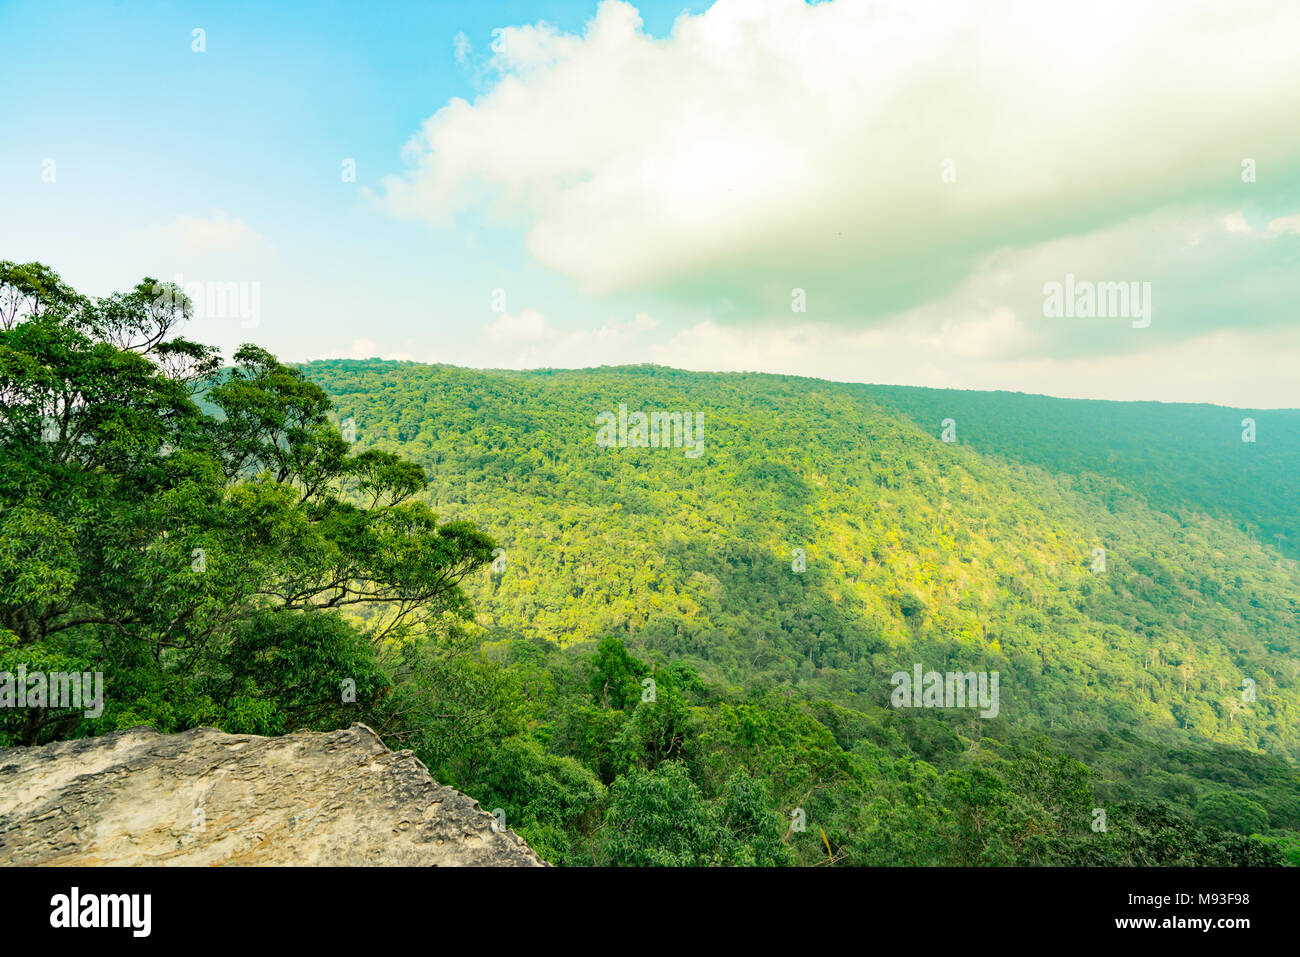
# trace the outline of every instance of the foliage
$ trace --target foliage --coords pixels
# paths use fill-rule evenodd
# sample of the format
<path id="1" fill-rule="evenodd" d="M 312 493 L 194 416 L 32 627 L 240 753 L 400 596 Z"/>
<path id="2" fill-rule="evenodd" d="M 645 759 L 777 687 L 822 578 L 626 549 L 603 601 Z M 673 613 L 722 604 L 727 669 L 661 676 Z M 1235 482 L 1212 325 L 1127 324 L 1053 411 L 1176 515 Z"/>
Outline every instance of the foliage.
<path id="1" fill-rule="evenodd" d="M 146 723 L 168 732 L 205 724 L 257 735 L 369 722 L 391 746 L 412 748 L 437 779 L 470 793 L 556 863 L 694 866 L 1300 864 L 1299 573 L 1286 544 L 1257 540 L 1295 516 L 1257 462 L 1234 472 L 1236 447 L 1208 451 L 1188 436 L 1224 425 L 1220 409 L 1123 409 L 1012 397 L 846 386 L 775 376 L 714 376 L 651 367 L 509 374 L 380 362 L 322 362 L 295 369 L 250 344 L 224 368 L 214 350 L 176 335 L 190 308 L 178 289 L 146 279 L 127 294 L 83 298 L 44 265 L 1 263 L 0 280 L 0 672 L 103 672 L 104 713 L 52 706 L 0 709 L 0 744 L 35 744 Z M 705 451 L 597 447 L 593 417 L 618 406 L 705 412 Z M 890 707 L 890 675 L 925 669 L 1001 674 L 1000 713 Z M 1261 455 L 1270 469 L 1300 466 L 1300 449 L 1287 437 Z M 1167 431 L 1138 446 L 1104 425 L 1109 409 L 1130 428 Z M 963 442 L 939 442 L 936 413 L 953 408 Z M 1274 435 L 1293 421 L 1282 413 L 1261 420 Z M 1209 470 L 1198 474 L 1185 448 L 1208 455 Z M 355 445 L 336 425 L 353 418 Z"/>
<path id="2" fill-rule="evenodd" d="M 213 350 L 173 335 L 191 308 L 175 288 L 145 279 L 129 293 L 93 300 L 77 295 L 44 266 L 0 263 L 0 626 L 6 635 L 2 666 L 103 673 L 106 698 L 101 716 L 66 707 L 34 707 L 0 712 L 0 736 L 26 745 L 145 723 L 173 732 L 204 722 L 234 731 L 277 733 L 299 727 L 332 727 L 369 716 L 391 684 L 378 662 L 378 647 L 386 640 L 469 612 L 459 581 L 491 559 L 492 541 L 466 522 L 439 523 L 427 505 L 406 500 L 424 484 L 422 469 L 389 453 L 353 451 L 329 421 L 330 401 L 318 386 L 254 345 L 237 350 L 234 367 L 223 371 Z M 363 628 L 336 613 L 355 606 L 370 615 Z"/>

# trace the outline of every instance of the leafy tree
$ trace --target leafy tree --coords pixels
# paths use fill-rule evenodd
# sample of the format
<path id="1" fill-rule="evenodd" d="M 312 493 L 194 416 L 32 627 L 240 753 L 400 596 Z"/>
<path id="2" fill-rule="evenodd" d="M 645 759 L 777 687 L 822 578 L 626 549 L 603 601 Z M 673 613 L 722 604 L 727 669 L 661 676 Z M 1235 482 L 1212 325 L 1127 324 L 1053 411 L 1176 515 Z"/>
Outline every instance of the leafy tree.
<path id="1" fill-rule="evenodd" d="M 1199 825 L 1215 827 L 1241 835 L 1267 832 L 1269 825 L 1268 813 L 1261 805 L 1241 795 L 1233 793 L 1218 793 L 1208 795 L 1197 804 L 1195 820 Z"/>
<path id="2" fill-rule="evenodd" d="M 501 808 L 505 813 L 506 824 L 525 838 L 539 855 L 554 863 L 583 862 L 570 833 L 595 822 L 588 821 L 604 799 L 605 790 L 594 774 L 572 758 L 547 753 L 538 742 L 525 738 L 510 738 L 494 750 L 492 761 L 483 767 L 476 778 L 462 783 L 474 792 L 485 808 Z"/>
<path id="3" fill-rule="evenodd" d="M 654 866 L 693 866 L 732 863 L 735 859 L 736 849 L 731 835 L 718 819 L 718 814 L 691 779 L 688 771 L 682 762 L 668 761 L 651 771 L 635 769 L 617 781 L 611 790 L 610 806 L 604 823 L 608 834 L 604 846 L 605 862 L 614 865 Z"/>
<path id="4" fill-rule="evenodd" d="M 645 664 L 629 655 L 622 642 L 618 638 L 608 637 L 600 641 L 592 666 L 593 671 L 590 684 L 593 697 L 604 707 L 625 709 L 642 699 L 642 680 L 649 670 Z"/>
<path id="5" fill-rule="evenodd" d="M 425 483 L 423 469 L 386 452 L 355 453 L 330 422 L 331 402 L 320 387 L 255 345 L 238 349 L 233 368 L 222 371 L 216 351 L 174 334 L 191 310 L 180 291 L 147 278 L 130 292 L 95 300 L 77 295 L 45 266 L 0 263 L 0 505 L 0 620 L 7 662 L 57 658 L 76 670 L 105 672 L 106 708 L 96 720 L 66 709 L 32 708 L 0 716 L 0 734 L 30 744 L 145 721 L 174 731 L 201 722 L 266 732 L 333 725 L 366 716 L 388 684 L 375 662 L 376 646 L 414 631 L 438 630 L 443 617 L 470 615 L 460 581 L 490 560 L 493 541 L 467 522 L 440 523 L 428 505 L 406 500 Z M 336 616 L 345 607 L 363 611 L 364 628 Z M 356 696 L 345 702 L 339 685 L 354 681 Z"/>
<path id="6" fill-rule="evenodd" d="M 727 780 L 722 796 L 721 819 L 723 825 L 730 833 L 738 849 L 737 863 L 749 866 L 782 866 L 794 863 L 794 855 L 783 839 L 782 816 L 775 807 L 770 789 L 765 781 L 741 770 L 736 772 Z"/>

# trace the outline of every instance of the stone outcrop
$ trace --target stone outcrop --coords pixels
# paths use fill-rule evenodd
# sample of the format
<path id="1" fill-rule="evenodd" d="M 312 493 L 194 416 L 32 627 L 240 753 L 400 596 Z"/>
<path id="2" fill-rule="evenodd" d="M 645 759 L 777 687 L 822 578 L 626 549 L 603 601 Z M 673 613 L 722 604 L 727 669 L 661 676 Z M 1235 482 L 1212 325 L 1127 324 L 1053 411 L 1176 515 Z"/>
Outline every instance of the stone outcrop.
<path id="1" fill-rule="evenodd" d="M 390 752 L 370 728 L 357 723 L 348 729 L 327 733 L 299 732 L 281 737 L 232 735 L 207 727 L 169 736 L 144 727 L 98 737 L 29 748 L 0 748 L 0 865 L 441 865 L 536 866 L 542 863 L 527 845 L 465 794 L 437 783 L 411 751 Z"/>

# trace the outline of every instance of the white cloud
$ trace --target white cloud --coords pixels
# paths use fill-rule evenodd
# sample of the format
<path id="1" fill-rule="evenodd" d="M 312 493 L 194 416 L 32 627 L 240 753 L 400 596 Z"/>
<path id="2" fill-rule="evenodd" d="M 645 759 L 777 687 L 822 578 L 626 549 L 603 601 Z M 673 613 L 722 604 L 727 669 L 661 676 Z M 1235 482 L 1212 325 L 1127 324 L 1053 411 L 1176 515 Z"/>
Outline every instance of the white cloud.
<path id="1" fill-rule="evenodd" d="M 825 308 L 856 317 L 888 315 L 942 295 L 992 250 L 1099 229 L 1174 202 L 1240 190 L 1240 161 L 1248 155 L 1264 170 L 1283 172 L 1300 164 L 1300 124 L 1281 122 L 1300 97 L 1300 73 L 1294 69 L 1294 37 L 1300 34 L 1300 4 L 1247 0 L 1226 9 L 1216 0 L 1098 0 L 1082 7 L 1023 0 L 806 3 L 802 0 L 721 0 L 700 15 L 682 15 L 666 39 L 646 35 L 634 6 L 606 0 L 580 37 L 544 24 L 501 29 L 492 46 L 498 83 L 473 104 L 455 99 L 432 116 L 407 148 L 411 172 L 385 180 L 386 200 L 394 210 L 440 223 L 490 197 L 495 211 L 520 218 L 536 259 L 574 278 L 584 293 L 655 289 L 692 301 L 725 295 L 753 314 L 789 296 L 792 285 L 818 290 Z M 955 160 L 956 182 L 941 181 L 941 162 Z"/>
<path id="2" fill-rule="evenodd" d="M 368 338 L 359 338 L 354 340 L 349 349 L 348 358 L 360 359 L 377 357 L 377 349 L 374 341 Z"/>
<path id="3" fill-rule="evenodd" d="M 1239 210 L 1222 217 L 1220 221 L 1225 230 L 1230 233 L 1243 234 L 1251 234 L 1253 231 L 1247 222 L 1243 212 Z"/>
<path id="4" fill-rule="evenodd" d="M 947 317 L 920 309 L 872 328 L 848 329 L 840 325 L 808 321 L 738 326 L 707 319 L 670 332 L 645 313 L 626 321 L 611 320 L 595 328 L 568 330 L 553 329 L 542 314 L 527 309 L 512 321 L 493 320 L 474 343 L 437 355 L 421 353 L 407 341 L 399 347 L 359 338 L 339 354 L 351 359 L 378 358 L 449 363 L 482 368 L 573 368 L 650 362 L 689 370 L 735 372 L 761 371 L 843 381 L 969 389 L 1018 391 L 1067 397 L 1219 403 L 1247 407 L 1300 407 L 1300 384 L 1293 372 L 1300 364 L 1300 328 L 1213 331 L 1181 342 L 1150 341 L 1149 347 L 1126 355 L 1087 356 L 1006 355 L 1004 339 L 1021 336 L 1034 318 L 1017 315 L 1004 307 Z M 508 329 L 521 333 L 517 339 L 502 335 Z"/>
<path id="5" fill-rule="evenodd" d="M 1272 220 L 1268 225 L 1266 230 L 1268 237 L 1273 238 L 1284 235 L 1300 235 L 1300 213 Z"/>
<path id="6" fill-rule="evenodd" d="M 263 238 L 244 221 L 230 217 L 224 211 L 216 211 L 211 217 L 193 217 L 180 215 L 172 222 L 135 231 L 133 237 L 147 242 L 164 243 L 173 246 L 179 246 L 183 251 L 191 253 L 232 253 L 250 252 L 264 244 Z"/>
<path id="7" fill-rule="evenodd" d="M 647 312 L 640 311 L 630 320 L 609 319 L 598 327 L 563 329 L 552 327 L 544 315 L 534 309 L 526 309 L 517 315 L 501 314 L 484 328 L 480 343 L 463 350 L 456 361 L 472 365 L 511 368 L 559 367 L 570 368 L 607 364 L 649 362 L 649 345 L 644 336 L 659 326 L 657 320 Z"/>
<path id="8" fill-rule="evenodd" d="M 431 356 L 420 356 L 404 348 L 393 348 L 386 344 L 380 344 L 369 338 L 362 337 L 354 340 L 343 353 L 342 358 L 362 360 L 369 359 L 381 359 L 418 362 L 422 361 L 430 363 L 440 361 Z M 322 356 L 322 358 L 333 358 L 336 356 Z"/>
<path id="9" fill-rule="evenodd" d="M 549 331 L 546 327 L 545 317 L 539 312 L 533 309 L 525 309 L 517 317 L 503 312 L 488 326 L 485 335 L 488 342 L 494 345 L 501 345 L 513 343 L 536 343 L 548 338 Z"/>
<path id="10" fill-rule="evenodd" d="M 1254 231 L 1240 212 L 1221 217 L 1205 208 L 1168 208 L 1097 230 L 1022 247 L 1006 247 L 975 260 L 967 277 L 946 295 L 883 320 L 903 319 L 931 330 L 965 355 L 997 357 L 1114 355 L 1146 352 L 1156 346 L 1201 338 L 1216 330 L 1271 329 L 1295 324 L 1292 304 L 1300 297 L 1300 273 L 1288 266 L 1300 252 L 1297 231 L 1287 229 L 1298 217 L 1282 218 Z M 1066 282 L 1069 275 L 1081 283 L 1123 283 L 1149 311 L 1149 325 L 1134 329 L 1135 313 L 1119 319 L 1060 319 L 1044 315 L 1045 284 Z"/>
<path id="11" fill-rule="evenodd" d="M 1262 332 L 1216 332 L 1195 339 L 1124 356 L 1068 358 L 1003 358 L 972 353 L 959 336 L 938 336 L 920 320 L 911 319 L 880 328 L 852 331 L 838 326 L 811 324 L 739 328 L 706 320 L 651 348 L 652 362 L 701 371 L 760 371 L 836 380 L 948 388 L 1019 391 L 1067 397 L 1226 403 L 1247 407 L 1300 407 L 1300 386 L 1293 373 L 1300 360 L 1300 328 Z M 997 328 L 1010 320 L 999 312 L 975 323 L 989 322 Z"/>
<path id="12" fill-rule="evenodd" d="M 1227 232 L 1252 236 L 1260 238 L 1273 239 L 1287 235 L 1300 235 L 1300 213 L 1273 219 L 1267 223 L 1263 229 L 1257 230 L 1251 227 L 1242 211 L 1238 210 L 1221 218 L 1220 223 Z"/>

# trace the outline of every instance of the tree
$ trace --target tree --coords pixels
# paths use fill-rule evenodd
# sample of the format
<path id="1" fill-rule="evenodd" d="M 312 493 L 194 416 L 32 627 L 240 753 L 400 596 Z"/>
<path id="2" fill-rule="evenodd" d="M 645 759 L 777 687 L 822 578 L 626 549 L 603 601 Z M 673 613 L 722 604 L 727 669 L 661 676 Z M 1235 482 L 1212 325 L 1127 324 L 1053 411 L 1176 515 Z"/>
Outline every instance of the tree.
<path id="1" fill-rule="evenodd" d="M 617 780 L 611 790 L 611 802 L 605 821 L 607 836 L 604 847 L 605 862 L 614 865 L 649 866 L 696 866 L 734 862 L 735 847 L 730 834 L 718 819 L 717 813 L 691 779 L 684 764 L 671 760 L 650 771 L 635 769 Z"/>
<path id="2" fill-rule="evenodd" d="M 1196 806 L 1196 822 L 1202 826 L 1216 827 L 1240 835 L 1266 833 L 1269 828 L 1269 816 L 1264 807 L 1242 795 L 1228 792 L 1205 795 Z"/>
<path id="3" fill-rule="evenodd" d="M 190 313 L 190 304 L 176 288 L 146 278 L 130 292 L 95 300 L 77 295 L 44 265 L 0 262 L 0 624 L 0 668 L 43 657 L 59 657 L 70 669 L 105 672 L 106 712 L 93 720 L 69 709 L 33 708 L 0 716 L 0 734 L 31 744 L 145 720 L 170 730 L 205 723 L 275 730 L 345 721 L 340 682 L 353 681 L 352 715 L 360 718 L 386 688 L 372 661 L 378 643 L 437 628 L 444 615 L 469 615 L 460 581 L 490 560 L 494 542 L 468 522 L 440 523 L 429 507 L 409 498 L 426 484 L 422 468 L 380 450 L 356 454 L 330 422 L 331 401 L 319 387 L 257 346 L 241 346 L 232 368 L 222 371 L 217 351 L 174 334 Z M 324 614 L 347 608 L 363 612 L 365 629 Z"/>

